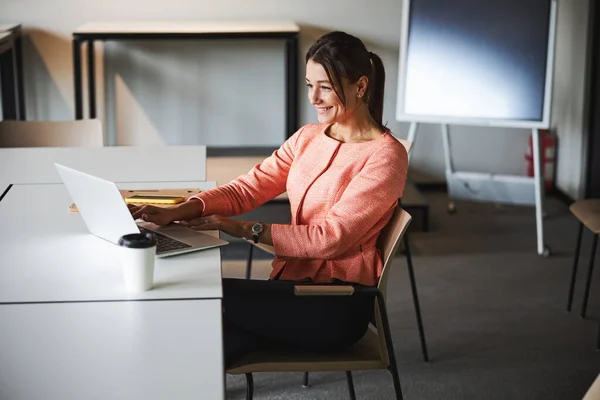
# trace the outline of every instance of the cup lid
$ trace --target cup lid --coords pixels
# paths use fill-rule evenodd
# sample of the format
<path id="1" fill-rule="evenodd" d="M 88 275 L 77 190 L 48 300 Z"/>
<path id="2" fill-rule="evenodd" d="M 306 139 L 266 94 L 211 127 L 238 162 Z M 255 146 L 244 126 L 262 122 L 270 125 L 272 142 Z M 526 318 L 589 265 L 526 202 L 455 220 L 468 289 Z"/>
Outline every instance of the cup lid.
<path id="1" fill-rule="evenodd" d="M 156 245 L 156 238 L 154 234 L 149 232 L 147 233 L 135 233 L 127 234 L 121 237 L 118 242 L 118 245 L 129 248 L 147 248 L 152 247 Z"/>

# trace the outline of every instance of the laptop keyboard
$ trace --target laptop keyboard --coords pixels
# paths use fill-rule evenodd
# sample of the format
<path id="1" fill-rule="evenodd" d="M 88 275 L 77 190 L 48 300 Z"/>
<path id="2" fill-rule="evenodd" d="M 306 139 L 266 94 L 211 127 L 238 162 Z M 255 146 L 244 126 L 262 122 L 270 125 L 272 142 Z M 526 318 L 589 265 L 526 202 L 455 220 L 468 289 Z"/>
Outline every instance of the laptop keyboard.
<path id="1" fill-rule="evenodd" d="M 151 231 L 142 227 L 138 227 L 142 233 L 151 233 L 155 235 L 157 240 L 157 248 L 156 250 L 157 254 L 181 249 L 193 247 L 190 245 L 185 243 L 164 235 L 155 231 Z"/>

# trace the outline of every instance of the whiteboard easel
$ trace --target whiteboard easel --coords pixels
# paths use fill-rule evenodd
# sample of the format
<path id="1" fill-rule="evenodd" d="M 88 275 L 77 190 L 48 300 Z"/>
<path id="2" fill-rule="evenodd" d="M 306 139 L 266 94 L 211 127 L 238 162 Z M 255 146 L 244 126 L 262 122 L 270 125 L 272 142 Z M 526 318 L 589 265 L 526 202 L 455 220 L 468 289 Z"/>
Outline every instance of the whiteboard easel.
<path id="1" fill-rule="evenodd" d="M 538 254 L 546 257 L 550 255 L 550 248 L 546 246 L 544 240 L 543 217 L 544 197 L 542 167 L 541 162 L 539 129 L 533 127 L 532 132 L 534 171 L 534 177 L 489 174 L 455 171 L 452 163 L 450 138 L 447 124 L 441 124 L 445 164 L 445 172 L 448 185 L 449 196 L 452 197 L 452 193 L 460 191 L 463 185 L 468 191 L 468 183 L 479 183 L 483 189 L 478 193 L 471 192 L 472 198 L 496 202 L 526 205 L 535 205 L 536 218 L 537 248 Z M 419 123 L 411 121 L 407 140 L 415 145 Z M 412 151 L 409 155 L 409 162 L 411 157 Z M 463 195 L 469 193 L 462 191 Z"/>

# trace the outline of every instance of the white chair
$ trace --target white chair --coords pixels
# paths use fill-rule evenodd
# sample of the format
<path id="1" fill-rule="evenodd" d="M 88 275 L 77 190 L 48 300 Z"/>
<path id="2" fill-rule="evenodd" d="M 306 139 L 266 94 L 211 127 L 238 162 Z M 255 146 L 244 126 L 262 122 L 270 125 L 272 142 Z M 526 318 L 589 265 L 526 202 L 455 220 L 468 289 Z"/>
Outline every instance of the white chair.
<path id="1" fill-rule="evenodd" d="M 87 120 L 61 121 L 14 121 L 12 120 L 0 121 L 0 147 L 8 148 L 21 147 L 102 147 L 104 144 L 104 139 L 101 121 L 96 119 L 89 119 Z"/>

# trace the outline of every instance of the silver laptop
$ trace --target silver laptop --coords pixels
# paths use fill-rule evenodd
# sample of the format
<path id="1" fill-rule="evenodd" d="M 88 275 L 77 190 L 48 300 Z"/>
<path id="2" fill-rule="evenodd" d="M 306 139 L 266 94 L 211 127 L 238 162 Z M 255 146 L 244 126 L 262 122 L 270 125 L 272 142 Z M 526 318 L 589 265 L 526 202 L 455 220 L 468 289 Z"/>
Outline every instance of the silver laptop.
<path id="1" fill-rule="evenodd" d="M 117 244 L 120 237 L 126 234 L 147 231 L 154 233 L 157 239 L 157 246 L 156 257 L 164 257 L 222 246 L 228 244 L 228 242 L 204 233 L 174 224 L 161 227 L 151 223 L 139 220 L 135 222 L 115 183 L 84 173 L 57 163 L 54 164 L 66 188 L 75 204 L 89 231 L 94 235 L 111 242 Z"/>

